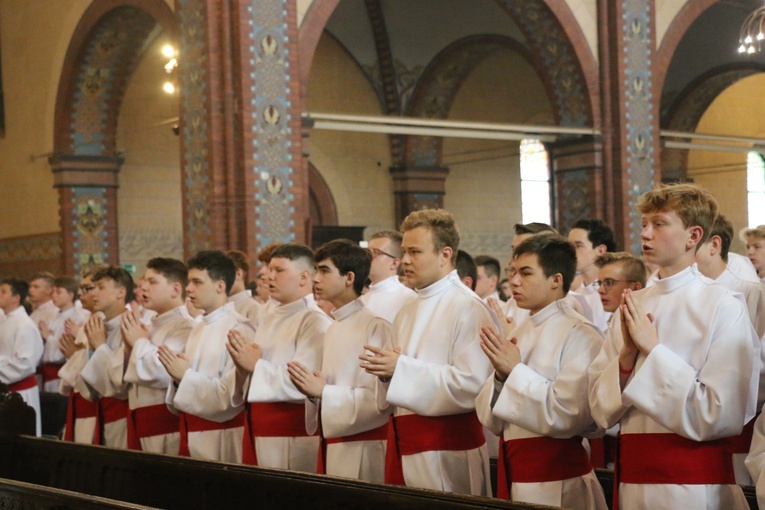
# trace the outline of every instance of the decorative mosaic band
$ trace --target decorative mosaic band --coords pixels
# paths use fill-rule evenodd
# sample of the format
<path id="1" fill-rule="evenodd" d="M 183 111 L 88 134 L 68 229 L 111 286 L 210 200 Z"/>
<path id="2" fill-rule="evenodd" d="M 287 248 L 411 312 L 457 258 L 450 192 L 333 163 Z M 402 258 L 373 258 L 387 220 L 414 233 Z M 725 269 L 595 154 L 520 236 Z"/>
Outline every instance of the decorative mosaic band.
<path id="1" fill-rule="evenodd" d="M 108 226 L 108 214 L 110 205 L 107 199 L 107 188 L 83 187 L 72 187 L 71 212 L 72 242 L 74 250 L 74 268 L 75 273 L 91 265 L 117 263 L 109 259 Z"/>
<path id="2" fill-rule="evenodd" d="M 79 70 L 73 96 L 73 105 L 71 126 L 72 130 L 71 153 L 85 155 L 112 155 L 114 142 L 109 134 L 111 126 L 116 124 L 114 103 L 120 92 L 117 88 L 126 86 L 124 76 L 131 71 L 142 45 L 136 41 L 145 41 L 149 33 L 156 25 L 154 18 L 142 10 L 131 7 L 121 7 L 110 12 L 100 21 L 79 65 Z"/>
<path id="3" fill-rule="evenodd" d="M 208 89 L 206 10 L 204 0 L 177 0 L 177 12 L 179 17 L 180 33 L 180 53 L 182 61 L 179 80 L 181 101 L 182 129 L 182 155 L 184 198 L 184 228 L 185 250 L 188 255 L 208 248 L 212 235 L 210 201 L 212 187 L 208 154 Z"/>
<path id="4" fill-rule="evenodd" d="M 638 197 L 653 187 L 655 180 L 656 155 L 654 151 L 654 137 L 655 121 L 653 111 L 652 75 L 651 71 L 654 43 L 650 20 L 655 15 L 654 2 L 650 0 L 622 0 L 622 12 L 623 55 L 624 61 L 625 118 L 626 148 L 627 156 L 625 169 L 626 189 L 630 205 L 634 204 Z M 640 214 L 631 205 L 625 235 L 625 248 L 639 254 L 641 249 L 640 233 L 642 229 Z"/>
<path id="5" fill-rule="evenodd" d="M 504 9 L 511 14 L 526 38 L 526 43 L 543 63 L 546 76 L 544 80 L 554 86 L 554 102 L 561 125 L 568 126 L 592 126 L 591 106 L 584 77 L 576 55 L 567 35 L 556 17 L 543 1 L 496 0 Z"/>
<path id="6" fill-rule="evenodd" d="M 251 175 L 255 182 L 255 217 L 257 243 L 262 247 L 272 242 L 291 242 L 295 240 L 294 219 L 293 169 L 291 115 L 289 111 L 291 92 L 290 76 L 296 71 L 290 70 L 286 4 L 288 0 L 251 0 L 247 8 L 249 29 L 249 68 L 242 71 L 248 73 L 252 83 L 251 94 L 253 146 L 254 164 Z"/>
<path id="7" fill-rule="evenodd" d="M 56 273 L 60 271 L 62 253 L 61 249 L 59 232 L 10 238 L 0 240 L 0 275 L 7 277 L 28 278 L 36 272 L 46 270 Z"/>

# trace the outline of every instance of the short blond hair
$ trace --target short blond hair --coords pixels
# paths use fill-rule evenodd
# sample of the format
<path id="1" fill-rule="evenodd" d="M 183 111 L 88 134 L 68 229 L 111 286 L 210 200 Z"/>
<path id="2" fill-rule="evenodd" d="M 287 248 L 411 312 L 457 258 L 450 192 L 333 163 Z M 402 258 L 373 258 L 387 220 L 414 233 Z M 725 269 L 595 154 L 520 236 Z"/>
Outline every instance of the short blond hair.
<path id="1" fill-rule="evenodd" d="M 658 212 L 675 212 L 682 222 L 685 228 L 696 226 L 701 227 L 703 233 L 698 245 L 699 246 L 707 241 L 713 224 L 718 214 L 718 206 L 714 197 L 707 191 L 697 185 L 686 183 L 675 183 L 673 184 L 663 184 L 644 194 L 637 200 L 637 209 L 642 214 Z"/>
<path id="2" fill-rule="evenodd" d="M 620 265 L 625 278 L 631 282 L 640 282 L 642 287 L 645 287 L 648 274 L 644 261 L 628 252 L 606 252 L 598 257 L 594 263 L 599 268 L 609 265 L 616 264 Z"/>
<path id="3" fill-rule="evenodd" d="M 745 242 L 745 243 L 752 237 L 759 239 L 765 239 L 765 225 L 759 225 L 754 228 L 745 228 L 740 231 L 739 235 L 741 240 Z"/>
<path id="4" fill-rule="evenodd" d="M 451 263 L 455 264 L 460 240 L 460 235 L 453 216 L 447 211 L 443 209 L 424 209 L 426 210 L 415 211 L 409 214 L 402 223 L 400 229 L 402 233 L 404 233 L 419 227 L 424 227 L 429 229 L 432 233 L 436 252 L 440 251 L 443 247 L 450 247 L 452 250 Z"/>

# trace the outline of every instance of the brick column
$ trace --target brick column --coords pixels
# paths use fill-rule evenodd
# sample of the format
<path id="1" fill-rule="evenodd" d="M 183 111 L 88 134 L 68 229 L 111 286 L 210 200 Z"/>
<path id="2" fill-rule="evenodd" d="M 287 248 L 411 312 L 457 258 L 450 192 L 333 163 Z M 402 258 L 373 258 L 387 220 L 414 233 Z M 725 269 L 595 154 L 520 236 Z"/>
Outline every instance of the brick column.
<path id="1" fill-rule="evenodd" d="M 612 224 L 620 246 L 640 254 L 640 217 L 634 206 L 636 199 L 651 188 L 660 175 L 658 95 L 654 91 L 656 61 L 655 0 L 599 0 L 599 18 L 600 58 L 604 120 L 603 127 L 606 219 Z"/>
<path id="2" fill-rule="evenodd" d="M 413 211 L 429 208 L 442 208 L 444 203 L 445 183 L 449 168 L 440 166 L 416 166 L 410 167 L 398 166 L 389 168 L 393 179 L 395 202 L 396 225 L 400 225 L 406 216 Z"/>
<path id="3" fill-rule="evenodd" d="M 581 218 L 604 217 L 605 211 L 603 200 L 603 144 L 600 138 L 586 137 L 568 141 L 564 140 L 547 145 L 550 157 L 550 164 L 553 175 L 556 226 L 561 233 L 567 233 L 575 222 Z"/>
<path id="4" fill-rule="evenodd" d="M 118 186 L 117 176 L 124 160 L 118 157 L 75 155 L 57 155 L 48 159 L 54 175 L 54 185 L 59 191 L 59 202 L 62 252 L 65 273 L 74 274 L 91 265 L 98 264 L 118 264 L 117 190 Z"/>

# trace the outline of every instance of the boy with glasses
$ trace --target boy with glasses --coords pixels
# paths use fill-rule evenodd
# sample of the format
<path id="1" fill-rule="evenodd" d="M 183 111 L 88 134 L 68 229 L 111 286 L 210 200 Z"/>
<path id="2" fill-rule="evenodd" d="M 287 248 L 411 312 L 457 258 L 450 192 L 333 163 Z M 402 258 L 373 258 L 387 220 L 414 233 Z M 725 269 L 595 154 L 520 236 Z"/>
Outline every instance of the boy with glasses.
<path id="1" fill-rule="evenodd" d="M 372 260 L 369 275 L 370 284 L 368 290 L 361 298 L 366 308 L 381 317 L 392 323 L 396 315 L 403 305 L 415 297 L 415 292 L 401 283 L 398 276 L 402 253 L 401 247 L 402 235 L 394 231 L 381 231 L 373 234 L 368 243 L 368 248 L 372 256 Z"/>

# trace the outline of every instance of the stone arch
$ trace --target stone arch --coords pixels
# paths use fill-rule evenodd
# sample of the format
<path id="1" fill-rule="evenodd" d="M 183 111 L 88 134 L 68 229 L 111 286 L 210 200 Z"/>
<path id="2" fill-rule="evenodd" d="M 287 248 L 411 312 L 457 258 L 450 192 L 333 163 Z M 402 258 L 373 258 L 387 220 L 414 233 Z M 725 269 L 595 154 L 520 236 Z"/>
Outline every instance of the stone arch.
<path id="1" fill-rule="evenodd" d="M 662 127 L 671 131 L 695 132 L 701 118 L 715 99 L 725 90 L 738 81 L 754 74 L 765 72 L 765 65 L 749 62 L 743 62 L 720 66 L 705 73 L 694 80 L 680 93 L 675 101 L 670 105 L 662 119 Z M 686 177 L 688 149 L 663 149 L 662 154 L 663 178 L 677 179 Z"/>
<path id="2" fill-rule="evenodd" d="M 311 219 L 314 226 L 327 226 L 338 225 L 338 220 L 337 207 L 331 190 L 323 177 L 313 164 L 309 160 L 308 165 L 309 194 Z"/>
<path id="3" fill-rule="evenodd" d="M 666 31 L 656 55 L 656 81 L 655 90 L 661 93 L 669 68 L 671 62 L 677 48 L 686 33 L 700 15 L 707 9 L 713 5 L 720 2 L 720 0 L 689 0 L 685 4 L 679 11 Z"/>
<path id="4" fill-rule="evenodd" d="M 109 156 L 114 155 L 114 138 L 121 99 L 132 72 L 147 42 L 160 26 L 169 32 L 173 39 L 177 39 L 177 22 L 175 16 L 166 3 L 149 0 L 124 0 L 117 2 L 106 0 L 95 0 L 83 15 L 71 39 L 63 67 L 56 102 L 54 148 L 55 153 Z"/>
<path id="5" fill-rule="evenodd" d="M 129 80 L 144 50 L 161 29 L 165 29 L 173 40 L 177 40 L 178 29 L 175 15 L 165 2 L 150 0 L 95 0 L 84 13 L 71 38 L 63 65 L 56 101 L 54 127 L 54 155 L 49 159 L 54 175 L 54 187 L 59 189 L 62 258 L 65 271 L 75 273 L 87 266 L 100 263 L 117 264 L 119 252 L 117 218 L 117 174 L 124 160 L 116 153 L 115 138 L 120 107 Z"/>
<path id="6" fill-rule="evenodd" d="M 565 0 L 538 0 L 534 2 L 519 2 L 512 0 L 495 0 L 509 14 L 525 36 L 527 45 L 539 61 L 543 79 L 552 89 L 551 99 L 556 108 L 556 113 L 559 123 L 567 126 L 600 127 L 599 78 L 599 69 L 579 24 Z"/>
<path id="7" fill-rule="evenodd" d="M 538 62 L 522 44 L 508 37 L 496 36 L 471 36 L 455 42 L 440 52 L 431 62 L 424 72 L 417 85 L 405 114 L 414 117 L 441 119 L 447 118 L 453 101 L 465 78 L 487 57 L 495 52 L 508 49 L 520 54 L 540 73 Z M 435 167 L 440 165 L 443 137 L 408 136 L 406 141 L 405 158 L 407 165 L 422 167 Z M 549 82 L 545 82 L 548 89 L 548 97 L 551 93 Z"/>
<path id="8" fill-rule="evenodd" d="M 518 2 L 511 0 L 496 0 L 523 32 L 535 56 L 533 60 L 541 62 L 544 68 L 545 81 L 554 85 L 553 94 L 561 123 L 572 126 L 600 126 L 599 96 L 599 73 L 598 66 L 581 29 L 565 0 L 538 0 L 534 2 Z M 307 83 L 315 51 L 324 28 L 340 0 L 313 0 L 301 24 L 299 35 L 299 46 L 301 83 Z"/>

